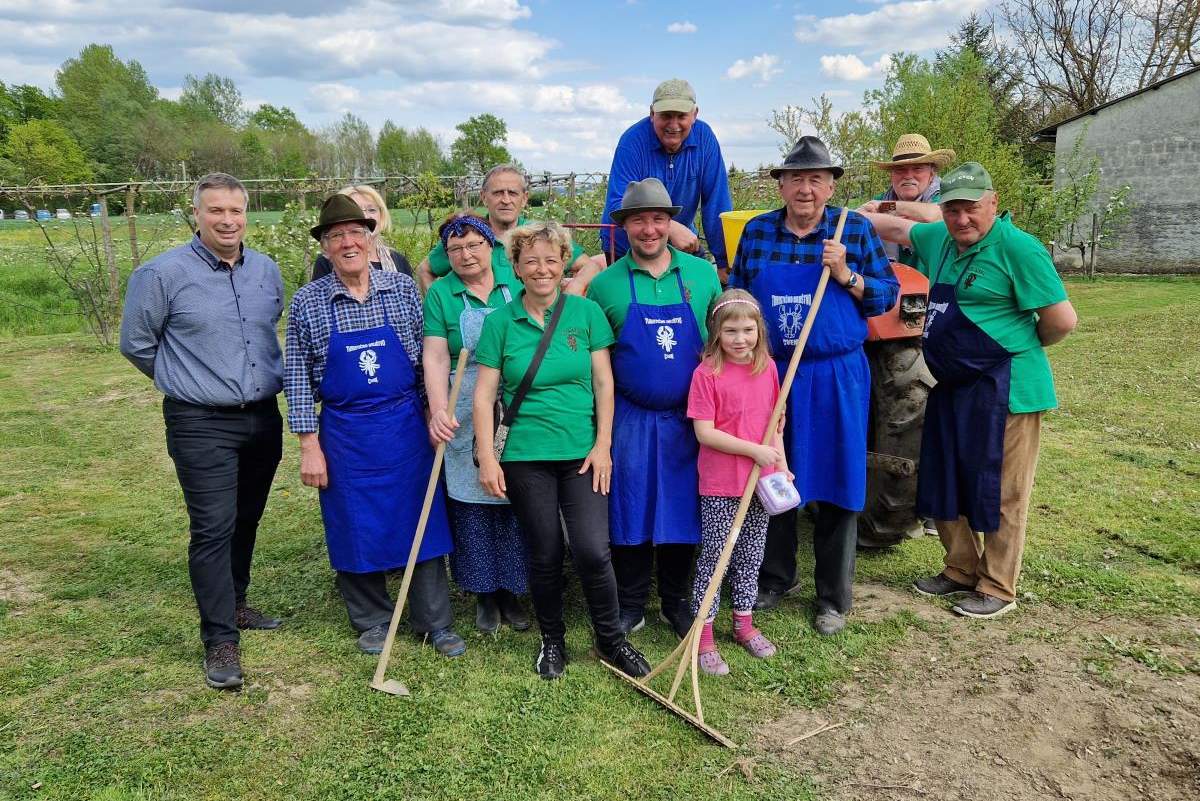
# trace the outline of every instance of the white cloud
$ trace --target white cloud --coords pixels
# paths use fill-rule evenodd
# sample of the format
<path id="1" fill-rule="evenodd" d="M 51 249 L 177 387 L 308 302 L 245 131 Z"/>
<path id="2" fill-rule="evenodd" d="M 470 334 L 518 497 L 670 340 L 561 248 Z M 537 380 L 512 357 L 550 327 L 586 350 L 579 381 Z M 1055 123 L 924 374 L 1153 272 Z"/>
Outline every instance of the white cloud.
<path id="1" fill-rule="evenodd" d="M 755 75 L 763 82 L 769 81 L 773 75 L 780 73 L 782 69 L 776 66 L 779 62 L 779 56 L 763 53 L 748 60 L 739 59 L 726 70 L 726 77 L 736 80 Z"/>
<path id="2" fill-rule="evenodd" d="M 891 64 L 892 57 L 886 53 L 871 65 L 865 64 L 858 56 L 851 54 L 822 56 L 820 62 L 822 73 L 829 77 L 841 80 L 852 81 L 858 81 L 883 74 Z"/>
<path id="3" fill-rule="evenodd" d="M 322 83 L 310 87 L 305 104 L 311 111 L 339 114 L 352 110 L 360 105 L 362 96 L 358 89 L 341 83 Z"/>
<path id="4" fill-rule="evenodd" d="M 869 13 L 820 18 L 810 15 L 796 16 L 795 38 L 801 43 L 815 43 L 827 47 L 860 49 L 869 53 L 894 52 L 900 50 L 912 52 L 943 46 L 959 20 L 974 12 L 983 12 L 992 0 L 908 0 L 904 2 L 888 3 Z"/>
<path id="5" fill-rule="evenodd" d="M 681 22 L 673 22 L 668 25 L 666 29 L 668 33 L 677 34 L 689 34 L 694 33 L 698 30 L 697 26 L 689 21 L 683 21 Z"/>

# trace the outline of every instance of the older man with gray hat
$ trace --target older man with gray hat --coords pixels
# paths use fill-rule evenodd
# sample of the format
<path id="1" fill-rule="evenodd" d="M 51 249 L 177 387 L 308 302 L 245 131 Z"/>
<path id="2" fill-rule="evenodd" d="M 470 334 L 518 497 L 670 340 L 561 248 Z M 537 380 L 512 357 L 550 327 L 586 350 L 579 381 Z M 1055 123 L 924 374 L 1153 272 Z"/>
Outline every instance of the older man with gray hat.
<path id="1" fill-rule="evenodd" d="M 785 206 L 750 219 L 740 239 L 729 284 L 749 291 L 758 299 L 767 322 L 769 343 L 782 378 L 812 303 L 823 266 L 829 269 L 830 281 L 808 340 L 788 400 L 784 445 L 801 499 L 816 506 L 813 540 L 815 559 L 816 629 L 824 635 L 840 631 L 851 606 L 858 514 L 865 502 L 867 420 L 870 385 L 869 369 L 862 345 L 867 335 L 867 318 L 885 313 L 896 301 L 899 286 L 881 243 L 867 219 L 854 211 L 848 213 L 841 243 L 833 241 L 840 209 L 827 205 L 844 170 L 833 163 L 825 144 L 817 137 L 805 136 L 798 141 L 780 167 L 770 170 Z M 772 608 L 795 582 L 796 516 L 794 511 L 771 518 L 765 557 L 760 573 L 758 609 Z"/>
<path id="2" fill-rule="evenodd" d="M 672 215 L 668 241 L 675 249 L 694 254 L 701 252 L 694 219 L 700 210 L 708 246 L 723 274 L 729 268 L 720 214 L 732 209 L 728 178 L 719 144 L 711 128 L 699 118 L 695 91 L 686 80 L 670 79 L 660 84 L 654 92 L 649 115 L 626 130 L 618 142 L 610 170 L 603 223 L 613 222 L 613 212 L 619 209 L 628 183 L 652 177 L 662 182 L 679 211 Z M 618 230 L 602 229 L 601 238 L 606 254 L 612 241 L 618 259 L 629 249 L 626 232 Z"/>
<path id="3" fill-rule="evenodd" d="M 651 582 L 652 563 L 657 559 L 661 617 L 681 637 L 690 626 L 689 577 L 700 532 L 697 464 L 698 444 L 686 411 L 692 373 L 699 363 L 707 333 L 706 318 L 722 287 L 712 264 L 669 245 L 672 216 L 680 212 L 660 180 L 651 178 L 628 183 L 620 207 L 610 215 L 626 234 L 631 250 L 593 280 L 587 294 L 604 312 L 618 339 L 611 350 L 616 389 L 612 452 L 613 474 L 609 498 L 612 559 L 618 585 L 622 629 L 627 633 L 641 627 Z"/>

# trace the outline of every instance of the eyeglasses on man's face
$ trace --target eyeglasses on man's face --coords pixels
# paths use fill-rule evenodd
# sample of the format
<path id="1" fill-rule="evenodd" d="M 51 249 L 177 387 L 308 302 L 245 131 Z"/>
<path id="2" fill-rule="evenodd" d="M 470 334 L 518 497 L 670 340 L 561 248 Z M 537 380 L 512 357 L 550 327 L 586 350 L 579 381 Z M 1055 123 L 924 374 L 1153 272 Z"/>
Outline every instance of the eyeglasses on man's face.
<path id="1" fill-rule="evenodd" d="M 338 245 L 347 240 L 360 241 L 364 240 L 370 232 L 367 228 L 357 227 L 342 230 L 324 235 L 325 240 L 334 245 Z"/>
<path id="2" fill-rule="evenodd" d="M 446 248 L 447 255 L 452 258 L 459 257 L 465 252 L 469 252 L 473 255 L 478 256 L 486 243 L 483 239 L 464 245 L 453 245 Z"/>

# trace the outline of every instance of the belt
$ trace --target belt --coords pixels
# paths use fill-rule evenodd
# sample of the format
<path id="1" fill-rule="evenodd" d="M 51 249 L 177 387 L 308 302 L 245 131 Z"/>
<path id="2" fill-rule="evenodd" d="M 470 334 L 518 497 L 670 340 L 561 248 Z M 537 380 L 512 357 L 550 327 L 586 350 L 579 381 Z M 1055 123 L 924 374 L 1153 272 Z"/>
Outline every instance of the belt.
<path id="1" fill-rule="evenodd" d="M 184 407 L 224 413 L 235 413 L 243 411 L 257 411 L 278 407 L 276 396 L 271 396 L 255 401 L 232 405 L 211 405 L 197 404 L 173 398 L 168 396 L 164 396 L 164 402 Z"/>

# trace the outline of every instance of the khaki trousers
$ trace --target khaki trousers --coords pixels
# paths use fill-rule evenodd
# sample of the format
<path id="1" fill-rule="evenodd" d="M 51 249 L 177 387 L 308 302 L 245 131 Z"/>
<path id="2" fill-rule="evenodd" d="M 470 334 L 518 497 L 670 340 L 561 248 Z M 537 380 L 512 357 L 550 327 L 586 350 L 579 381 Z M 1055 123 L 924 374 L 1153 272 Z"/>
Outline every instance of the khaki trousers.
<path id="1" fill-rule="evenodd" d="M 974 586 L 976 591 L 1011 601 L 1016 599 L 1016 586 L 1021 567 L 1025 538 L 1028 508 L 1034 480 L 1040 440 L 1041 412 L 1008 415 L 1006 422 L 1000 493 L 1000 526 L 997 531 L 983 533 L 982 537 L 971 529 L 964 516 L 952 521 L 935 521 L 942 544 L 946 551 L 944 576 L 960 583 Z"/>

